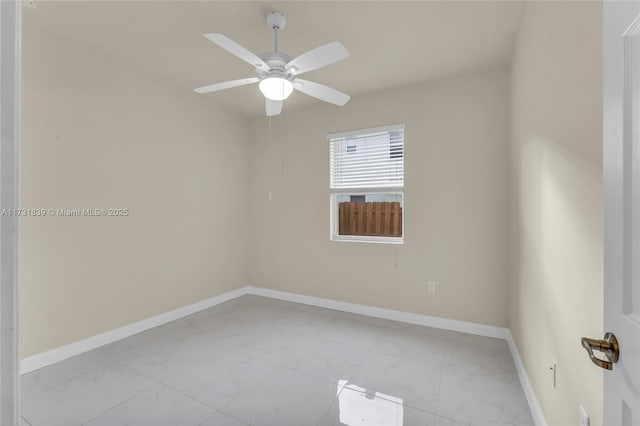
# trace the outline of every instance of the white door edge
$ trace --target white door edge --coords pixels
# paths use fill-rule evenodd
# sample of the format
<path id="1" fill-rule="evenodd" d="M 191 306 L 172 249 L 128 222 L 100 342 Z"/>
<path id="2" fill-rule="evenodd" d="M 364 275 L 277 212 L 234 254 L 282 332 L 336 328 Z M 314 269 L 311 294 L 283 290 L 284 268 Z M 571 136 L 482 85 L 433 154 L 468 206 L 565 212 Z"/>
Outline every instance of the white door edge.
<path id="1" fill-rule="evenodd" d="M 640 312 L 640 277 L 638 268 L 640 251 L 640 217 L 636 211 L 640 205 L 640 180 L 637 175 L 640 170 L 639 156 L 640 142 L 640 29 L 640 0 L 627 1 L 604 1 L 603 6 L 603 154 L 604 204 L 604 331 L 614 333 L 620 345 L 619 361 L 609 370 L 604 370 L 603 406 L 604 410 L 603 417 L 606 426 L 631 426 L 640 424 L 640 324 L 638 320 Z"/>
<path id="2" fill-rule="evenodd" d="M 19 136 L 20 120 L 19 116 L 20 82 L 21 14 L 21 2 L 16 0 L 1 0 L 0 5 L 0 182 L 0 209 L 16 209 L 19 205 Z M 0 424 L 4 426 L 18 426 L 20 418 L 19 409 L 19 359 L 18 336 L 18 215 L 0 215 Z"/>

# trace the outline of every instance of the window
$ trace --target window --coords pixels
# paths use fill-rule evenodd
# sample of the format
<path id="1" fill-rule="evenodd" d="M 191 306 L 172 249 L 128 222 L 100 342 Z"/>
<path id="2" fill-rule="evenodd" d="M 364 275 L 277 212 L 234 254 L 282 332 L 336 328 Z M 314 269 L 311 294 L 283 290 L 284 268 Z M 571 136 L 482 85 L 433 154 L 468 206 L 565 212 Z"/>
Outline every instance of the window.
<path id="1" fill-rule="evenodd" d="M 331 232 L 332 240 L 402 243 L 404 235 L 404 192 L 404 124 L 329 134 L 330 154 Z"/>

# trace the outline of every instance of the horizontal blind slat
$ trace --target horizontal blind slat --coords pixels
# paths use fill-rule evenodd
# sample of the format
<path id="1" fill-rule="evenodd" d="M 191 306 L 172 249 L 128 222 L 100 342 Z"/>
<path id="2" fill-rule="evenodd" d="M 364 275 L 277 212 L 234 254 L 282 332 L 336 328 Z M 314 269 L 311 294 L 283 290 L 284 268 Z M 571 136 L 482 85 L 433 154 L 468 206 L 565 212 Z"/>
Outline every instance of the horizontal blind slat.
<path id="1" fill-rule="evenodd" d="M 331 189 L 368 188 L 402 188 L 404 183 L 404 129 L 392 129 L 383 131 L 377 131 L 373 133 L 351 134 L 347 137 L 335 137 L 330 139 L 330 181 Z"/>

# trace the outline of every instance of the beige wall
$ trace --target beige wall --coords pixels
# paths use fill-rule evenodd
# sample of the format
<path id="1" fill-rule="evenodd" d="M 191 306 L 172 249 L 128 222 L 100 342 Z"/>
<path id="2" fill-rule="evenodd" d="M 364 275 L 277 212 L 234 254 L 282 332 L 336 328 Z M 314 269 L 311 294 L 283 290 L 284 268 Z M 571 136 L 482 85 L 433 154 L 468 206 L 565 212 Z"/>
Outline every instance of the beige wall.
<path id="1" fill-rule="evenodd" d="M 272 120 L 270 134 L 268 120 L 262 117 L 251 122 L 251 218 L 250 283 L 254 285 L 361 304 L 500 326 L 507 326 L 508 160 L 508 72 L 504 69 L 494 69 L 354 98 L 343 108 L 322 104 L 292 111 Z M 329 241 L 329 149 L 325 133 L 384 125 L 406 122 L 405 145 L 405 245 L 394 245 Z M 435 280 L 440 286 L 437 294 L 427 294 L 427 280 Z"/>
<path id="2" fill-rule="evenodd" d="M 591 364 L 580 344 L 581 336 L 602 336 L 603 239 L 602 212 L 602 87 L 601 4 L 581 2 L 563 3 L 533 2 L 526 5 L 512 68 L 512 170 L 511 249 L 512 257 L 510 311 L 509 324 L 538 398 L 550 425 L 578 425 L 579 405 L 583 405 L 591 416 L 592 425 L 602 425 L 602 371 Z M 557 363 L 558 387 L 554 390 L 549 368 L 552 357 Z"/>
<path id="3" fill-rule="evenodd" d="M 246 220 L 248 184 L 247 121 L 215 107 L 189 91 L 180 90 L 139 69 L 131 69 L 117 58 L 106 57 L 96 50 L 34 30 L 26 20 L 23 35 L 22 207 L 39 208 L 121 207 L 131 209 L 129 217 L 67 217 L 23 218 L 21 228 L 21 356 L 28 356 L 231 290 L 246 284 L 248 236 Z"/>
<path id="4" fill-rule="evenodd" d="M 601 424 L 601 372 L 591 365 L 579 345 L 579 337 L 602 334 L 601 16 L 599 3 L 534 3 L 526 6 L 511 70 L 491 69 L 357 97 L 342 108 L 321 104 L 290 111 L 270 121 L 262 117 L 247 121 L 124 62 L 100 54 L 98 50 L 24 27 L 23 76 L 22 206 L 38 208 L 124 207 L 132 212 L 127 218 L 51 217 L 22 219 L 21 316 L 22 356 L 28 356 L 249 284 L 338 300 L 511 328 L 539 400 L 551 425 L 577 424 L 578 405 L 585 405 L 595 425 Z M 330 242 L 329 234 L 328 149 L 325 133 L 406 122 L 405 245 Z M 552 358 L 558 363 L 558 388 L 553 390 L 548 367 Z M 438 294 L 428 294 L 425 286 L 430 279 L 439 283 Z"/>

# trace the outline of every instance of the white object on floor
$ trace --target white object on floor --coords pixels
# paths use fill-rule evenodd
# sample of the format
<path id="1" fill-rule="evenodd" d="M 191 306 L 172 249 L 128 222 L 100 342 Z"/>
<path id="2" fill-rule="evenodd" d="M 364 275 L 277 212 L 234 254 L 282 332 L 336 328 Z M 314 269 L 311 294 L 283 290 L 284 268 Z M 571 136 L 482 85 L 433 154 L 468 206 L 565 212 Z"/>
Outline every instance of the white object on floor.
<path id="1" fill-rule="evenodd" d="M 346 380 L 340 380 L 338 386 L 339 411 L 340 411 L 339 419 L 342 424 L 350 426 L 356 426 L 364 424 L 375 426 L 384 426 L 396 424 L 403 425 L 403 403 L 402 399 L 388 395 L 376 393 L 373 395 L 369 394 L 365 389 L 353 384 L 348 384 Z M 344 387 L 355 392 L 341 392 Z"/>

